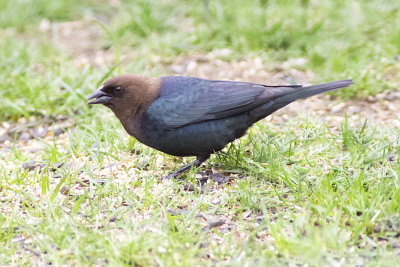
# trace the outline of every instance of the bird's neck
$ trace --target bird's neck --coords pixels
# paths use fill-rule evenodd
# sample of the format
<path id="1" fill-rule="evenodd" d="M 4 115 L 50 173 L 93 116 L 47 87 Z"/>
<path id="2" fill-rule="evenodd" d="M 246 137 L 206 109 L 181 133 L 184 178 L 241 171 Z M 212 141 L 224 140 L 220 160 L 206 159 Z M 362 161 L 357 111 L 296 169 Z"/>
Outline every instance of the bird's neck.
<path id="1" fill-rule="evenodd" d="M 127 115 L 129 114 L 124 115 L 118 114 L 114 112 L 117 117 L 118 117 L 120 121 L 127 133 L 142 142 L 143 138 L 144 138 L 143 133 L 141 125 L 141 118 L 143 114 L 141 114 L 143 113 Z"/>

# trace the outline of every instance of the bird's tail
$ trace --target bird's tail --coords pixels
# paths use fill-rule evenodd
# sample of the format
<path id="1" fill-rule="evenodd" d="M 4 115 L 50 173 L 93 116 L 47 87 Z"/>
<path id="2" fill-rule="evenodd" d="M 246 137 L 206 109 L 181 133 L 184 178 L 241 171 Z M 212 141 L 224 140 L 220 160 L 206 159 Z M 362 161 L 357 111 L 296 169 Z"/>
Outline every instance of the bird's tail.
<path id="1" fill-rule="evenodd" d="M 322 84 L 307 86 L 296 88 L 294 88 L 294 91 L 287 93 L 278 97 L 274 99 L 268 103 L 260 107 L 258 111 L 254 114 L 257 120 L 261 119 L 269 115 L 279 109 L 285 106 L 298 99 L 302 99 L 325 92 L 349 86 L 353 84 L 353 82 L 350 78 L 349 80 L 345 80 L 330 82 Z"/>
<path id="2" fill-rule="evenodd" d="M 279 103 L 285 104 L 286 105 L 298 99 L 301 99 L 309 97 L 315 95 L 320 94 L 324 92 L 333 90 L 345 87 L 347 87 L 353 84 L 353 80 L 342 80 L 340 81 L 329 82 L 327 83 L 321 84 L 301 87 L 298 89 L 292 92 L 282 96 L 275 99 L 274 98 L 274 102 Z"/>

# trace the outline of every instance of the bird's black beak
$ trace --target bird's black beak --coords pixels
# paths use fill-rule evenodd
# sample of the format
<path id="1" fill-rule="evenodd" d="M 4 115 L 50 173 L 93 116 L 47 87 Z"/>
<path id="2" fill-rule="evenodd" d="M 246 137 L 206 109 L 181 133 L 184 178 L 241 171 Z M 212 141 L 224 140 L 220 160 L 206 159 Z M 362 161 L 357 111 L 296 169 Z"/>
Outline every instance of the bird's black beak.
<path id="1" fill-rule="evenodd" d="M 105 104 L 109 103 L 112 99 L 113 98 L 109 95 L 105 93 L 99 89 L 98 88 L 92 95 L 87 98 L 87 100 L 96 99 L 88 103 L 89 104 Z"/>

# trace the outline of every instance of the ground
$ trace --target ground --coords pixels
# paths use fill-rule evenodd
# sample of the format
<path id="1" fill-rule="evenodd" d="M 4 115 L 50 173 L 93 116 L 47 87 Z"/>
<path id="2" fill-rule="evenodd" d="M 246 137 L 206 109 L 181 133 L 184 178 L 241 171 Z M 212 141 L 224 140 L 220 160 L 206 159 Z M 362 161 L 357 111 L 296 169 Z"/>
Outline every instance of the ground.
<path id="1" fill-rule="evenodd" d="M 46 18 L 39 21 L 35 32 L 10 33 L 4 30 L 0 33 L 7 38 L 44 47 L 43 40 L 50 40 L 58 49 L 35 53 L 48 56 L 50 63 L 25 55 L 22 60 L 34 62 L 26 68 L 36 75 L 42 74 L 38 80 L 17 66 L 25 66 L 18 54 L 11 57 L 16 61 L 21 60 L 5 78 L 5 82 L 30 87 L 25 93 L 36 95 L 36 84 L 49 95 L 55 90 L 64 99 L 50 98 L 57 108 L 39 100 L 12 100 L 12 93 L 4 94 L 3 98 L 11 100 L 0 107 L 6 114 L 0 126 L 0 226 L 0 263 L 8 265 L 133 265 L 137 266 L 272 265 L 325 265 L 329 266 L 358 265 L 387 265 L 396 263 L 400 258 L 400 191 L 399 142 L 400 122 L 396 111 L 400 103 L 399 75 L 400 63 L 395 60 L 378 75 L 391 85 L 391 90 L 378 90 L 378 94 L 326 94 L 295 102 L 258 123 L 242 138 L 187 175 L 183 181 L 158 179 L 193 159 L 172 157 L 146 147 L 127 135 L 111 111 L 99 106 L 87 107 L 84 98 L 96 88 L 98 82 L 107 70 L 138 71 L 152 75 L 188 75 L 212 79 L 238 80 L 270 84 L 311 83 L 322 80 L 321 75 L 308 66 L 308 57 L 297 57 L 273 63 L 253 50 L 235 57 L 236 51 L 230 48 L 217 48 L 210 51 L 181 52 L 174 56 L 145 55 L 147 61 L 139 61 L 144 48 L 118 47 L 105 42 L 101 24 L 85 19 L 70 21 L 52 22 Z M 24 50 L 15 41 L 13 51 Z M 53 79 L 48 83 L 42 83 L 43 77 Z M 25 80 L 15 83 L 21 75 Z"/>

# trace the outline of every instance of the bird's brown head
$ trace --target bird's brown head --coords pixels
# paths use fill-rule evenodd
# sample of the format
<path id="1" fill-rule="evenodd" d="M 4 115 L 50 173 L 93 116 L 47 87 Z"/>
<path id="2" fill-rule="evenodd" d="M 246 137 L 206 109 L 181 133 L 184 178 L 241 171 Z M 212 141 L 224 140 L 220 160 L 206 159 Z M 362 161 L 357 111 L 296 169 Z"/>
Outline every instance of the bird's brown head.
<path id="1" fill-rule="evenodd" d="M 102 104 L 108 107 L 121 119 L 125 117 L 135 116 L 139 113 L 146 111 L 147 109 L 159 95 L 160 87 L 160 78 L 152 78 L 142 75 L 132 74 L 128 74 L 111 78 L 102 84 L 87 100 L 92 100 L 87 104 Z"/>

